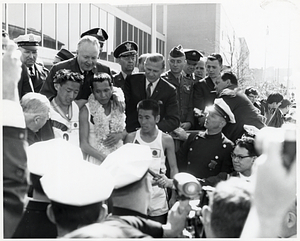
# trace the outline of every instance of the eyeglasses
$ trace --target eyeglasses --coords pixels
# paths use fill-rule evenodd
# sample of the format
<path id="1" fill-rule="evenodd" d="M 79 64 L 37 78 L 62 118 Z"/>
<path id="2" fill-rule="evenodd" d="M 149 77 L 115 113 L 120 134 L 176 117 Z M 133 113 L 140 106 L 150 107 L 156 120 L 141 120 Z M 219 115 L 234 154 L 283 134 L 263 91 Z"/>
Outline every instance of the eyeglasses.
<path id="1" fill-rule="evenodd" d="M 237 157 L 238 161 L 240 161 L 245 158 L 249 157 L 253 157 L 251 156 L 244 156 L 236 155 L 235 153 L 231 153 L 231 155 L 232 159 L 236 159 Z"/>

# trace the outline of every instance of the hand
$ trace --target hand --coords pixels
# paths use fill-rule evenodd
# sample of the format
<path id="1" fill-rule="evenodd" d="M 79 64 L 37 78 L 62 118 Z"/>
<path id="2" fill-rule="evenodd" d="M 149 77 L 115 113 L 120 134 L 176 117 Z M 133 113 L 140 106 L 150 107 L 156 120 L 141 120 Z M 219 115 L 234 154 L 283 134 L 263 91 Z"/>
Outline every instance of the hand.
<path id="1" fill-rule="evenodd" d="M 113 95 L 112 93 L 113 101 L 113 109 L 119 108 L 119 111 L 123 113 L 125 110 L 125 101 L 124 94 L 121 88 L 115 87 L 113 87 Z"/>
<path id="2" fill-rule="evenodd" d="M 253 177 L 256 179 L 254 193 L 254 200 L 257 210 L 260 215 L 270 215 L 274 214 L 274 210 L 279 210 L 284 209 L 294 200 L 296 193 L 296 161 L 293 162 L 289 170 L 283 165 L 283 155 L 282 157 L 284 135 L 287 131 L 282 128 L 276 128 L 266 127 L 257 134 L 257 144 L 261 144 L 263 153 L 260 157 L 258 157 L 253 168 Z M 263 138 L 260 134 L 263 134 Z M 296 130 L 294 130 L 295 134 Z"/>
<path id="3" fill-rule="evenodd" d="M 103 143 L 104 145 L 105 146 L 110 148 L 114 146 L 121 140 L 123 136 L 122 133 L 110 133 L 104 141 Z"/>
<path id="4" fill-rule="evenodd" d="M 173 131 L 173 133 L 175 136 L 174 140 L 175 139 L 178 139 L 184 141 L 188 138 L 188 135 L 183 128 L 179 127 Z"/>
<path id="5" fill-rule="evenodd" d="M 20 80 L 22 68 L 21 70 L 21 59 L 20 61 L 21 52 L 17 49 L 17 45 L 11 40 L 9 40 L 7 45 L 7 49 L 2 58 L 2 73 L 3 95 L 3 99 L 6 99 L 15 101 L 19 101 L 18 91 L 17 86 L 19 80 Z"/>
<path id="6" fill-rule="evenodd" d="M 77 105 L 78 105 L 79 109 L 81 109 L 88 101 L 84 99 L 79 99 L 81 100 L 74 100 Z"/>
<path id="7" fill-rule="evenodd" d="M 185 123 L 181 123 L 180 126 L 182 128 L 185 130 L 189 130 L 191 127 L 191 123 L 189 122 L 183 122 Z"/>
<path id="8" fill-rule="evenodd" d="M 164 235 L 164 237 L 175 237 L 179 236 L 185 227 L 186 219 L 186 218 L 189 213 L 191 209 L 188 199 L 183 201 L 179 201 L 174 204 L 168 213 L 167 224 L 163 225 Z"/>
<path id="9" fill-rule="evenodd" d="M 157 176 L 153 178 L 157 185 L 161 188 L 172 188 L 173 186 L 173 180 L 168 178 L 165 174 L 161 174 L 157 175 Z"/>

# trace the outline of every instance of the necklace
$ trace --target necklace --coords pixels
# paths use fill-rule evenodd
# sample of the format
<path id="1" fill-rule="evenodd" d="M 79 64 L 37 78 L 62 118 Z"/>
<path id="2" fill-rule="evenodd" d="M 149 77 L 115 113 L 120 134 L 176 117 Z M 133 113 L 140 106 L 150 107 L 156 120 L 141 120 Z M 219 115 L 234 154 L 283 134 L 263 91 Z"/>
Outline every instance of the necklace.
<path id="1" fill-rule="evenodd" d="M 65 119 L 68 121 L 70 121 L 72 119 L 72 115 L 73 115 L 71 106 L 68 106 L 68 113 L 64 113 L 63 111 L 57 103 L 56 104 L 55 97 L 51 102 L 51 104 L 55 110 L 57 112 Z"/>

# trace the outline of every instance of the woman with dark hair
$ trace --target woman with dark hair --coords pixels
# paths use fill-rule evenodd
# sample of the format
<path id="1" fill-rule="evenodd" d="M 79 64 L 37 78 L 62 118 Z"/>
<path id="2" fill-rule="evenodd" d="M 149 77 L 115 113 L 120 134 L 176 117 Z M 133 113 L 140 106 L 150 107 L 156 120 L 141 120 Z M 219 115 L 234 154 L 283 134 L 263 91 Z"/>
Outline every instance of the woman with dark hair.
<path id="1" fill-rule="evenodd" d="M 277 126 L 276 125 L 276 118 L 277 120 L 279 113 L 279 109 L 277 108 L 281 105 L 283 98 L 283 96 L 279 93 L 271 93 L 267 98 L 265 109 L 266 125 L 268 126 L 279 127 Z"/>
<path id="2" fill-rule="evenodd" d="M 112 99 L 113 89 L 111 77 L 105 73 L 96 73 L 92 78 L 90 86 L 92 92 L 88 99 L 88 103 L 80 110 L 79 124 L 80 134 L 80 145 L 82 150 L 86 155 L 88 161 L 100 165 L 107 155 L 121 146 L 126 135 L 125 126 L 125 114 L 119 110 L 119 108 L 114 109 L 113 106 Z M 124 99 L 124 94 L 120 88 L 114 88 L 114 91 L 117 90 L 121 92 L 117 95 Z"/>

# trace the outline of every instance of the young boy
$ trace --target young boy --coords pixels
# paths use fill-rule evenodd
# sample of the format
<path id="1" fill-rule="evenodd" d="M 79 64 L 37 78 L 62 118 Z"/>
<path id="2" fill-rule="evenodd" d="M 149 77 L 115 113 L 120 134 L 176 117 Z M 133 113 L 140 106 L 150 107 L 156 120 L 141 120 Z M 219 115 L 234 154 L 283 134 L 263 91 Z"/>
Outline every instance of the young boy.
<path id="1" fill-rule="evenodd" d="M 159 130 L 156 124 L 160 121 L 160 111 L 158 101 L 151 99 L 146 99 L 139 102 L 137 106 L 138 120 L 141 127 L 139 130 L 128 134 L 125 140 L 125 143 L 134 143 L 143 145 L 147 145 L 151 148 L 153 159 L 150 169 L 155 173 L 154 176 L 152 186 L 153 187 L 150 204 L 148 210 L 148 214 L 151 219 L 166 224 L 168 209 L 169 211 L 167 193 L 164 188 L 169 187 L 170 189 L 173 185 L 172 179 L 167 178 L 165 175 L 166 171 L 165 159 L 167 158 L 170 169 L 170 174 L 171 178 L 178 172 L 175 154 L 174 142 L 171 136 Z"/>

